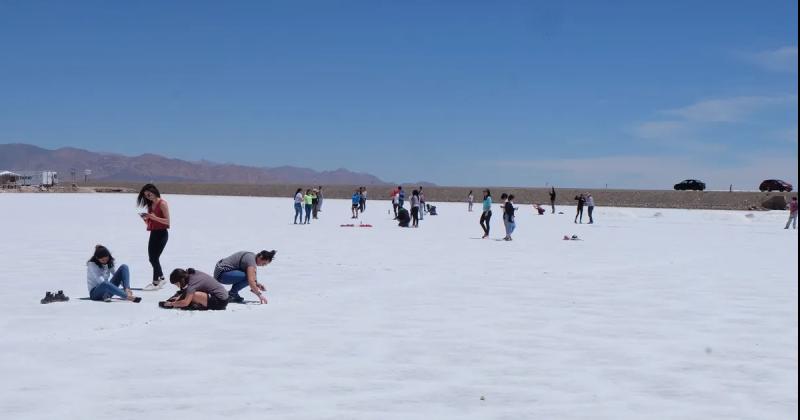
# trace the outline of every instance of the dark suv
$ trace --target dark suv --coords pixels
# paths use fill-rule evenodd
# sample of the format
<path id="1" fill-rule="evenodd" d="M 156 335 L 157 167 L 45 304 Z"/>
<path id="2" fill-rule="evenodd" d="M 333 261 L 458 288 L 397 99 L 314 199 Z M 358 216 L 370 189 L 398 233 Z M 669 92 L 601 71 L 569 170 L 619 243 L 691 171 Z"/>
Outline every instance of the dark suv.
<path id="1" fill-rule="evenodd" d="M 781 180 L 769 179 L 770 180 L 765 180 L 759 185 L 759 190 L 763 192 L 766 191 L 770 191 L 791 192 L 793 188 L 792 185 Z"/>
<path id="2" fill-rule="evenodd" d="M 688 179 L 674 185 L 674 190 L 695 190 L 702 191 L 706 188 L 706 184 L 701 181 L 692 179 Z"/>

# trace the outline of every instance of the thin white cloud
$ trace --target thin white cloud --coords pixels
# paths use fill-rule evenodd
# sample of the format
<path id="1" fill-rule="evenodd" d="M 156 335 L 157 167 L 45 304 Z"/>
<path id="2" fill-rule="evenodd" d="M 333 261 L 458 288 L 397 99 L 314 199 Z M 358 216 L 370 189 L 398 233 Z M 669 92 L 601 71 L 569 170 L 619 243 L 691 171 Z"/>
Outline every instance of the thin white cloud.
<path id="1" fill-rule="evenodd" d="M 689 125 L 684 121 L 647 121 L 633 126 L 632 131 L 634 135 L 641 138 L 655 140 L 673 138 L 684 135 Z"/>
<path id="2" fill-rule="evenodd" d="M 636 138 L 642 139 L 684 152 L 711 152 L 725 150 L 724 142 L 709 140 L 720 124 L 732 125 L 751 122 L 759 118 L 759 114 L 765 112 L 784 112 L 797 113 L 797 94 L 785 95 L 741 96 L 735 97 L 707 99 L 679 108 L 661 111 L 659 113 L 670 118 L 635 123 L 626 130 Z M 796 128 L 792 131 L 773 129 L 771 133 L 765 133 L 765 138 L 793 138 L 796 143 L 797 133 Z"/>
<path id="3" fill-rule="evenodd" d="M 745 121 L 749 117 L 756 113 L 769 107 L 786 105 L 797 101 L 796 96 L 790 95 L 780 96 L 745 96 L 701 101 L 681 108 L 663 111 L 664 114 L 681 118 L 686 120 L 707 123 L 733 123 Z"/>
<path id="4" fill-rule="evenodd" d="M 792 73 L 797 73 L 798 69 L 798 48 L 795 44 L 794 46 L 786 46 L 774 49 L 742 54 L 742 57 L 747 61 L 757 66 L 770 71 Z"/>

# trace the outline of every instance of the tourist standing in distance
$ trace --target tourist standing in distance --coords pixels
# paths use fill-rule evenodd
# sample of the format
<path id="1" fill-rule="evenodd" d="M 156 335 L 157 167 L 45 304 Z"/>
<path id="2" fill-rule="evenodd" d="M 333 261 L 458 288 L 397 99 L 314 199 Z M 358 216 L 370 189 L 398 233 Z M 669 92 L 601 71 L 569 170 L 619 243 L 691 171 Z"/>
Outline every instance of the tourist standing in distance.
<path id="1" fill-rule="evenodd" d="M 305 194 L 303 197 L 303 201 L 305 205 L 305 223 L 310 225 L 311 221 L 311 216 L 313 204 L 313 197 L 311 189 L 307 189 Z"/>
<path id="2" fill-rule="evenodd" d="M 319 203 L 318 192 L 315 188 L 313 191 L 312 189 L 312 218 L 314 219 L 318 219 L 318 207 Z"/>
<path id="3" fill-rule="evenodd" d="M 405 193 L 402 187 L 403 186 L 398 186 L 398 203 L 399 207 L 404 207 L 405 195 Z"/>
<path id="4" fill-rule="evenodd" d="M 351 205 L 352 219 L 356 219 L 358 218 L 358 214 L 360 207 L 361 198 L 359 189 L 356 189 L 353 194 L 351 198 Z"/>
<path id="5" fill-rule="evenodd" d="M 582 223 L 583 210 L 585 203 L 585 197 L 583 194 L 580 194 L 574 198 L 577 202 L 577 206 L 575 219 L 574 223 L 578 223 L 578 219 L 580 218 L 580 223 Z"/>
<path id="6" fill-rule="evenodd" d="M 589 192 L 586 195 L 586 204 L 588 212 L 589 220 L 589 224 L 593 224 L 593 212 L 595 204 L 592 196 Z"/>
<path id="7" fill-rule="evenodd" d="M 419 220 L 424 220 L 425 206 L 426 203 L 424 193 L 421 185 L 418 190 L 419 202 Z"/>
<path id="8" fill-rule="evenodd" d="M 168 231 L 170 227 L 170 214 L 167 202 L 161 198 L 161 194 L 154 184 L 147 184 L 142 187 L 137 198 L 137 203 L 139 207 L 143 207 L 147 209 L 147 213 L 139 213 L 143 220 L 150 235 L 148 243 L 148 253 L 149 261 L 153 269 L 152 278 L 152 282 L 143 288 L 145 290 L 157 290 L 163 288 L 166 283 L 160 262 L 160 257 L 164 250 L 169 238 Z"/>
<path id="9" fill-rule="evenodd" d="M 490 231 L 490 222 L 492 215 L 491 207 L 492 205 L 492 201 L 491 194 L 489 189 L 484 189 L 484 195 L 482 205 L 482 213 L 479 222 L 484 232 L 483 239 L 488 238 Z"/>
<path id="10" fill-rule="evenodd" d="M 474 191 L 470 190 L 467 197 L 468 208 L 468 212 L 472 212 L 473 210 L 474 197 L 473 192 Z"/>
<path id="11" fill-rule="evenodd" d="M 361 213 L 365 212 L 366 207 L 367 195 L 367 188 L 362 186 L 360 189 L 360 193 L 359 212 Z"/>
<path id="12" fill-rule="evenodd" d="M 323 192 L 323 188 L 322 186 L 318 186 L 318 192 L 317 194 L 318 198 L 317 211 L 320 212 L 322 211 L 322 206 L 324 197 Z"/>
<path id="13" fill-rule="evenodd" d="M 299 216 L 300 223 L 303 224 L 303 216 L 302 212 L 303 200 L 302 188 L 298 188 L 294 196 L 294 207 L 295 213 L 294 220 L 294 224 L 298 224 L 298 218 Z"/>
<path id="14" fill-rule="evenodd" d="M 506 213 L 506 204 L 508 201 L 508 194 L 506 193 L 502 193 L 500 197 L 500 201 L 499 205 L 501 210 L 501 218 L 503 222 L 503 225 L 506 230 L 506 237 L 508 236 L 507 234 Z"/>
<path id="15" fill-rule="evenodd" d="M 420 210 L 420 198 L 418 190 L 412 190 L 412 196 L 410 201 L 411 209 L 411 221 L 412 227 L 417 228 L 418 226 Z"/>
<path id="16" fill-rule="evenodd" d="M 556 192 L 554 188 L 555 187 L 551 187 L 551 191 L 550 191 L 549 195 L 551 206 L 552 213 L 550 214 L 554 214 L 555 212 L 555 208 Z"/>
<path id="17" fill-rule="evenodd" d="M 516 226 L 515 221 L 515 212 L 516 208 L 513 202 L 514 198 L 515 198 L 513 194 L 509 194 L 503 206 L 504 214 L 503 212 L 503 217 L 506 234 L 504 240 L 509 241 L 513 240 L 511 236 L 514 231 Z"/>
<path id="18" fill-rule="evenodd" d="M 396 220 L 398 216 L 399 200 L 399 188 L 394 188 L 396 189 L 393 189 L 391 197 L 392 205 L 394 213 L 394 219 Z"/>
<path id="19" fill-rule="evenodd" d="M 792 197 L 792 198 L 788 205 L 789 213 L 790 211 L 789 218 L 785 226 L 785 230 L 789 228 L 790 224 L 792 225 L 793 229 L 796 229 L 798 213 L 798 204 L 797 197 Z"/>

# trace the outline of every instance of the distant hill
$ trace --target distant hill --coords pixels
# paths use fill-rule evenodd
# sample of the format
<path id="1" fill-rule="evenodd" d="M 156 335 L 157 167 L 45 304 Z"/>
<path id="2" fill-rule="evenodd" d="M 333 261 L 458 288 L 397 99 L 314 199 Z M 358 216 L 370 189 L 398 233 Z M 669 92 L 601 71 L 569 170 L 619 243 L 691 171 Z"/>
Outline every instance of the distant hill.
<path id="1" fill-rule="evenodd" d="M 311 169 L 287 166 L 273 168 L 223 164 L 205 161 L 195 162 L 165 157 L 153 154 L 145 154 L 133 157 L 116 154 L 100 153 L 68 147 L 52 150 L 25 144 L 0 144 L 0 170 L 22 171 L 27 170 L 52 170 L 57 171 L 62 182 L 70 180 L 70 170 L 75 167 L 79 178 L 83 178 L 83 171 L 89 168 L 92 172 L 91 179 L 97 180 L 116 181 L 191 182 L 230 184 L 287 184 L 326 185 L 383 185 L 388 183 L 370 174 L 353 172 L 346 169 L 339 169 L 331 171 L 316 171 Z"/>

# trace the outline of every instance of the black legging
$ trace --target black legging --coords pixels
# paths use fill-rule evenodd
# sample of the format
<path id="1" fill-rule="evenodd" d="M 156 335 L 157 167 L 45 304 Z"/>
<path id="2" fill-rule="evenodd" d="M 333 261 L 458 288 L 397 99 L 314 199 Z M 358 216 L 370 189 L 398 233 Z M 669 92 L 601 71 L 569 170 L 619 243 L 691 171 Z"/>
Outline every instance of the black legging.
<path id="1" fill-rule="evenodd" d="M 492 214 L 491 209 L 487 211 L 483 212 L 480 218 L 480 224 L 486 236 L 490 235 L 489 234 L 490 228 L 490 220 L 492 216 Z"/>
<path id="2" fill-rule="evenodd" d="M 580 217 L 581 224 L 582 222 L 583 210 L 583 206 L 581 205 L 580 204 L 577 208 L 577 210 L 575 218 L 575 222 L 577 222 Z"/>
<path id="3" fill-rule="evenodd" d="M 165 229 L 161 230 L 155 230 L 151 231 L 148 246 L 148 252 L 149 260 L 153 268 L 153 283 L 156 283 L 163 275 L 161 264 L 159 259 L 168 241 L 168 230 Z"/>
<path id="4" fill-rule="evenodd" d="M 416 227 L 418 226 L 419 216 L 419 207 L 412 207 L 411 212 L 411 216 L 412 226 Z"/>

